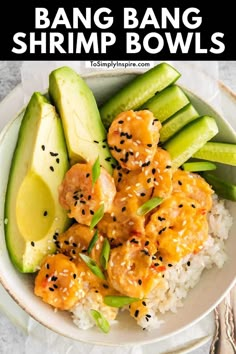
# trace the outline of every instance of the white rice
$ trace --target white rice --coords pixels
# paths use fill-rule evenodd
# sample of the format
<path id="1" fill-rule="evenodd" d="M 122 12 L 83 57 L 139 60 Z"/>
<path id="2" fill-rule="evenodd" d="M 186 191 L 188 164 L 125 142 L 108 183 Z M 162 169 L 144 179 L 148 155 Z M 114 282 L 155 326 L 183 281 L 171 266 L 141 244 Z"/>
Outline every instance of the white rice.
<path id="1" fill-rule="evenodd" d="M 148 320 L 143 316 L 137 320 L 138 325 L 148 330 L 159 327 L 163 321 L 159 320 L 158 316 L 168 311 L 176 312 L 179 307 L 183 306 L 183 300 L 188 294 L 189 290 L 195 286 L 198 282 L 204 269 L 208 269 L 215 266 L 221 268 L 227 260 L 227 256 L 225 250 L 225 241 L 228 237 L 230 229 L 233 223 L 233 219 L 225 205 L 225 201 L 219 199 L 215 194 L 213 197 L 213 206 L 208 215 L 209 231 L 209 236 L 203 247 L 202 251 L 195 255 L 189 255 L 173 266 L 165 271 L 164 276 L 148 296 L 145 301 L 147 306 L 147 311 L 151 316 Z M 102 313 L 107 320 L 112 324 L 118 310 L 105 305 L 102 300 L 102 296 L 91 291 L 86 297 L 83 302 L 80 303 L 72 310 L 74 323 L 81 329 L 86 329 L 91 327 L 95 324 L 90 314 L 90 309 L 95 309 Z"/>

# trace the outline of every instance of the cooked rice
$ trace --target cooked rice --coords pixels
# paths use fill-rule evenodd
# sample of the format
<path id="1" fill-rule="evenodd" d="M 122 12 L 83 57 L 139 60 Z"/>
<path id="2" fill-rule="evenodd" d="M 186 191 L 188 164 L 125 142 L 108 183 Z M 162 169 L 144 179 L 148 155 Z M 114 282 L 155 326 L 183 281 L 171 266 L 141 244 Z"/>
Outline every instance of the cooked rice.
<path id="1" fill-rule="evenodd" d="M 179 307 L 183 306 L 183 300 L 188 294 L 189 290 L 195 286 L 198 282 L 204 269 L 209 269 L 214 266 L 222 268 L 227 259 L 225 248 L 225 241 L 228 237 L 230 229 L 233 223 L 233 219 L 225 205 L 225 201 L 220 199 L 214 193 L 213 198 L 213 205 L 211 210 L 208 215 L 209 227 L 209 236 L 203 247 L 202 251 L 195 255 L 189 255 L 173 266 L 165 271 L 164 276 L 155 288 L 153 288 L 145 301 L 147 306 L 147 312 L 152 316 L 147 320 L 145 315 L 137 320 L 138 325 L 148 330 L 159 327 L 164 322 L 158 319 L 158 314 L 163 314 L 168 311 L 176 312 Z M 94 326 L 94 322 L 90 314 L 90 309 L 95 309 L 102 313 L 107 320 L 112 324 L 118 310 L 105 305 L 102 300 L 102 296 L 91 291 L 81 303 L 80 303 L 72 310 L 74 323 L 81 329 L 86 329 Z"/>

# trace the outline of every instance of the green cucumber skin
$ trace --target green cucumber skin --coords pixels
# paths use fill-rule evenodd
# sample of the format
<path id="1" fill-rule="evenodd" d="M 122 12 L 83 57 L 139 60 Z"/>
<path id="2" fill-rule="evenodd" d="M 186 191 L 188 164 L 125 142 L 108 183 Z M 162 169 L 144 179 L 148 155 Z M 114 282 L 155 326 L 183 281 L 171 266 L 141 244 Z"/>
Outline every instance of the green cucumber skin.
<path id="1" fill-rule="evenodd" d="M 191 103 L 189 103 L 177 112 L 172 116 L 165 122 L 164 122 L 160 131 L 160 142 L 163 143 L 167 141 L 169 139 L 186 125 L 195 119 L 199 117 L 199 113 L 197 111 Z"/>
<path id="2" fill-rule="evenodd" d="M 176 85 L 171 85 L 160 92 L 156 95 L 151 98 L 142 105 L 139 109 L 146 109 L 150 110 L 153 114 L 160 122 L 164 122 L 166 120 L 189 103 L 189 99 L 188 98 L 180 87 Z"/>
<path id="3" fill-rule="evenodd" d="M 151 98 L 157 92 L 159 92 L 168 86 L 174 83 L 181 75 L 175 68 L 166 63 L 162 63 L 157 65 L 151 69 L 139 75 L 129 83 L 120 90 L 103 104 L 100 108 L 100 114 L 103 122 L 106 128 L 110 128 L 109 127 L 115 117 L 120 113 L 124 111 L 130 110 L 134 110 L 141 106 L 145 102 Z"/>
<path id="4" fill-rule="evenodd" d="M 231 184 L 227 182 L 226 182 L 217 176 L 210 173 L 203 172 L 202 175 L 205 180 L 209 183 L 218 196 L 228 200 L 235 201 L 236 201 L 236 185 Z"/>
<path id="5" fill-rule="evenodd" d="M 204 146 L 195 153 L 193 157 L 196 158 L 218 162 L 225 164 L 230 164 L 228 165 L 236 166 L 236 144 L 225 143 L 217 142 L 207 142 Z"/>
<path id="6" fill-rule="evenodd" d="M 191 158 L 195 152 L 199 150 L 205 143 L 211 139 L 217 134 L 219 130 L 214 118 L 207 116 L 201 116 L 188 124 L 163 145 L 163 146 L 170 154 L 172 161 L 172 167 L 175 169 L 179 168 L 182 164 Z"/>

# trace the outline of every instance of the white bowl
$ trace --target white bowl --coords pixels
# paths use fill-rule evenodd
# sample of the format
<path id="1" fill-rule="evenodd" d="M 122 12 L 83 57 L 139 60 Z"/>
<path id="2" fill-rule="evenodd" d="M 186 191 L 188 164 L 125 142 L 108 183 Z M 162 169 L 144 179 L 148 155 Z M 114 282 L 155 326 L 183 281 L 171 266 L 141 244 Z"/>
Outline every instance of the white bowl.
<path id="1" fill-rule="evenodd" d="M 149 332 L 141 329 L 127 313 L 120 314 L 118 323 L 113 326 L 109 334 L 104 334 L 95 328 L 84 331 L 77 328 L 73 323 L 69 314 L 65 312 L 54 312 L 51 307 L 41 301 L 33 292 L 33 275 L 20 274 L 14 267 L 9 258 L 5 243 L 4 228 L 4 205 L 6 188 L 12 156 L 16 142 L 22 114 L 17 114 L 16 118 L 10 121 L 1 132 L 0 139 L 0 164 L 1 168 L 0 181 L 0 281 L 11 296 L 28 314 L 43 325 L 64 336 L 83 342 L 115 346 L 120 345 L 141 344 L 155 342 L 177 333 L 200 320 L 216 306 L 233 286 L 235 282 L 236 259 L 235 255 L 236 239 L 233 234 L 236 226 L 236 203 L 226 202 L 234 219 L 234 223 L 231 229 L 230 235 L 226 243 L 228 259 L 222 269 L 213 268 L 204 272 L 199 283 L 192 289 L 184 302 L 184 306 L 175 313 L 167 313 L 161 317 L 165 322 L 160 328 Z M 133 78 L 136 74 L 125 72 L 117 74 L 106 73 L 91 75 L 85 79 L 93 91 L 99 103 L 109 96 L 120 87 Z M 219 140 L 236 143 L 236 137 L 234 132 L 227 122 L 212 108 L 198 97 L 187 90 L 187 92 L 200 113 L 214 116 L 220 128 Z M 0 106 L 0 111 L 6 119 L 10 120 L 9 111 L 12 115 L 12 104 L 14 103 L 17 110 L 22 104 L 22 88 L 18 87 L 11 97 L 4 100 Z M 230 121 L 236 108 L 236 99 L 224 93 L 224 99 L 233 107 L 227 112 L 228 120 Z M 236 182 L 236 168 L 228 166 L 224 169 L 224 173 Z"/>

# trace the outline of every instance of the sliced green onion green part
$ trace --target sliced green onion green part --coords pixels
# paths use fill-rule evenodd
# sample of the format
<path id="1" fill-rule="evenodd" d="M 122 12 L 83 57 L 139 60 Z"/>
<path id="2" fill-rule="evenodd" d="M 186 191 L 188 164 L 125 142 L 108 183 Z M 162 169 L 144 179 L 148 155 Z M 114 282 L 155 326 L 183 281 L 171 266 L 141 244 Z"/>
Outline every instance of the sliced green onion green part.
<path id="1" fill-rule="evenodd" d="M 138 216 L 142 216 L 149 212 L 163 202 L 163 198 L 155 197 L 153 197 L 138 208 L 136 213 Z"/>
<path id="2" fill-rule="evenodd" d="M 201 171 L 214 170 L 216 169 L 216 165 L 214 163 L 207 161 L 196 161 L 192 162 L 187 162 L 182 165 L 182 167 L 185 171 L 196 172 Z"/>
<path id="3" fill-rule="evenodd" d="M 98 311 L 93 309 L 91 309 L 90 312 L 92 316 L 96 323 L 97 327 L 101 329 L 104 333 L 108 333 L 110 330 L 110 325 L 106 318 Z"/>
<path id="4" fill-rule="evenodd" d="M 95 212 L 92 218 L 90 226 L 90 230 L 92 230 L 102 218 L 104 214 L 104 204 L 102 204 L 100 208 Z"/>
<path id="5" fill-rule="evenodd" d="M 114 307 L 124 307 L 122 306 L 128 305 L 134 302 L 140 301 L 140 299 L 138 298 L 126 296 L 116 296 L 108 295 L 104 297 L 104 303 L 109 306 Z"/>
<path id="6" fill-rule="evenodd" d="M 100 175 L 101 170 L 100 165 L 99 156 L 98 156 L 92 167 L 92 184 L 94 185 L 98 179 Z"/>
<path id="7" fill-rule="evenodd" d="M 87 253 L 90 254 L 98 239 L 98 231 L 96 230 L 89 244 L 88 248 Z"/>
<path id="8" fill-rule="evenodd" d="M 105 277 L 102 271 L 93 259 L 86 255 L 82 253 L 79 254 L 79 255 L 81 258 L 86 264 L 89 268 L 95 275 L 101 279 L 105 279 Z"/>
<path id="9" fill-rule="evenodd" d="M 107 264 L 109 259 L 110 253 L 110 246 L 109 242 L 107 238 L 105 238 L 104 241 L 100 257 L 100 262 L 103 268 L 103 269 L 107 269 Z"/>

